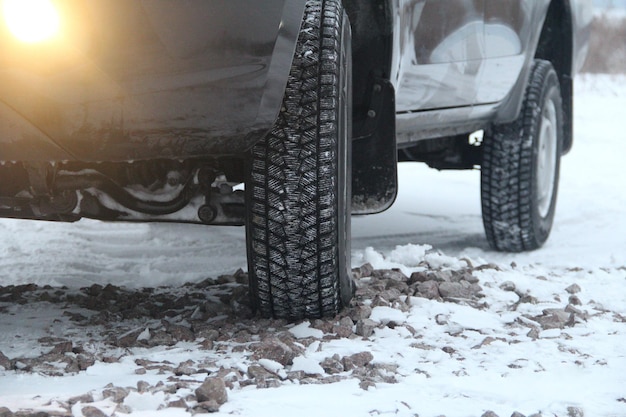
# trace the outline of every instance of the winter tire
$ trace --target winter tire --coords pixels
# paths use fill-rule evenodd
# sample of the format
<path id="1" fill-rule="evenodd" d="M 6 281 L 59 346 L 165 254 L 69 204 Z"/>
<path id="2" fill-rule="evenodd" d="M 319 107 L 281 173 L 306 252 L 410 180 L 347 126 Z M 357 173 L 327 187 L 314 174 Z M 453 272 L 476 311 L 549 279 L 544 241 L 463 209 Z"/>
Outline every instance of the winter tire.
<path id="1" fill-rule="evenodd" d="M 349 266 L 350 212 L 350 183 L 349 166 L 351 131 L 351 82 L 350 27 L 339 0 L 308 1 L 280 114 L 272 131 L 252 149 L 249 176 L 246 186 L 247 198 L 247 244 L 251 294 L 257 310 L 262 316 L 294 320 L 334 315 L 351 297 Z"/>
<path id="2" fill-rule="evenodd" d="M 485 135 L 483 143 L 483 156 L 481 176 L 481 194 L 483 222 L 488 242 L 493 249 L 501 251 L 518 252 L 537 249 L 547 240 L 552 226 L 556 205 L 561 154 L 564 134 L 562 101 L 558 77 L 550 62 L 537 59 L 532 68 L 521 112 L 518 119 L 508 124 L 493 126 Z"/>

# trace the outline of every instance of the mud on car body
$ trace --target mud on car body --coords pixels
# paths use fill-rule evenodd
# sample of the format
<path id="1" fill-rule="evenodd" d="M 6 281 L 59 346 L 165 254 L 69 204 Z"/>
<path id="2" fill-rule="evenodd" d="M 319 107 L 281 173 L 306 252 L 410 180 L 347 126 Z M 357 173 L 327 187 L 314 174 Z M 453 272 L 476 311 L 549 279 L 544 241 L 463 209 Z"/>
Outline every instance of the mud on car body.
<path id="1" fill-rule="evenodd" d="M 390 207 L 397 192 L 397 161 L 422 161 L 437 169 L 481 169 L 481 193 L 487 242 L 496 250 L 511 251 L 535 250 L 548 239 L 556 203 L 560 157 L 572 147 L 572 77 L 584 58 L 590 13 L 589 1 L 545 0 L 526 2 L 519 0 L 264 0 L 169 1 L 109 0 L 3 0 L 0 29 L 0 217 L 71 222 L 84 217 L 108 221 L 187 222 L 208 225 L 246 225 L 251 295 L 261 315 L 292 319 L 333 315 L 350 300 L 350 215 L 375 213 Z"/>

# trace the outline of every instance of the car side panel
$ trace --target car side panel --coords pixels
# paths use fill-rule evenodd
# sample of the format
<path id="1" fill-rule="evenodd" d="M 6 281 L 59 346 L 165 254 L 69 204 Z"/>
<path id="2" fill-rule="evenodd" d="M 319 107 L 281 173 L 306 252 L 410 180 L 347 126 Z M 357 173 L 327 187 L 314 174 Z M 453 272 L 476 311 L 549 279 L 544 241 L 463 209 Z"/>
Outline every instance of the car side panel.
<path id="1" fill-rule="evenodd" d="M 396 26 L 399 32 L 396 37 L 398 61 L 397 72 L 392 80 L 397 91 L 396 108 L 399 113 L 472 105 L 475 101 L 478 86 L 481 61 L 484 57 L 483 14 L 484 0 L 401 0 L 397 5 Z"/>
<path id="2" fill-rule="evenodd" d="M 535 47 L 550 0 L 525 1 L 515 0 L 486 0 L 485 19 L 485 33 L 486 57 L 481 76 L 482 82 L 477 98 L 478 104 L 496 103 L 504 100 L 516 83 L 525 65 L 529 65 L 530 60 L 534 54 Z"/>
<path id="3" fill-rule="evenodd" d="M 111 161 L 174 157 L 179 158 L 231 154 L 243 151 L 271 127 L 279 111 L 306 0 L 266 0 L 259 2 L 244 0 L 87 0 L 66 0 L 61 11 L 66 23 L 63 39 L 48 44 L 28 46 L 13 40 L 3 27 L 0 36 L 3 46 L 0 58 L 0 118 L 9 118 L 39 133 L 40 139 L 30 138 L 0 126 L 0 154 L 4 160 L 35 160 L 40 157 L 20 150 L 19 142 L 54 143 L 63 151 L 49 155 L 51 159 L 107 160 Z"/>

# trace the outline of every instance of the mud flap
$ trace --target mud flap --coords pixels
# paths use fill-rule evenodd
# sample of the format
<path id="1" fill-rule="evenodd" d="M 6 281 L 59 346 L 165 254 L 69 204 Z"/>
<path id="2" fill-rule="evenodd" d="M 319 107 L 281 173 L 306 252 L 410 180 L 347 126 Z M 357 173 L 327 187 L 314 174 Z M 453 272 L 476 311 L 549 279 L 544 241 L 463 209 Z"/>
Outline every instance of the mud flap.
<path id="1" fill-rule="evenodd" d="M 369 110 L 363 119 L 354 121 L 352 157 L 352 214 L 371 214 L 381 212 L 389 208 L 393 203 L 397 194 L 397 156 L 395 126 L 395 94 L 393 86 L 388 80 L 376 79 L 373 84 Z"/>

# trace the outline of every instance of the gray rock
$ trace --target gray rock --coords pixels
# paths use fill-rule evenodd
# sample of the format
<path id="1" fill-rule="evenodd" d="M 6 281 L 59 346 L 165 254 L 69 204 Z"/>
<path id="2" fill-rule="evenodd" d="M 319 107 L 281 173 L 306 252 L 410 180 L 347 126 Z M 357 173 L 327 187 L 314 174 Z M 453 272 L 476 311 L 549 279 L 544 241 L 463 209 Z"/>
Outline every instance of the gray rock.
<path id="1" fill-rule="evenodd" d="M 55 345 L 51 351 L 50 350 L 49 354 L 60 354 L 62 355 L 69 352 L 72 352 L 72 348 L 73 346 L 71 341 L 65 341 Z"/>
<path id="2" fill-rule="evenodd" d="M 416 272 L 412 273 L 408 281 L 408 284 L 411 285 L 415 283 L 422 283 L 430 280 L 431 279 L 427 273 L 423 271 L 418 271 L 420 272 Z"/>
<path id="3" fill-rule="evenodd" d="M 385 286 L 386 290 L 391 291 L 389 290 L 397 291 L 401 294 L 405 294 L 407 293 L 409 289 L 409 285 L 406 281 L 388 280 Z"/>
<path id="4" fill-rule="evenodd" d="M 368 380 L 364 380 L 359 383 L 359 387 L 364 390 L 366 391 L 371 387 L 376 388 L 376 384 L 372 381 Z"/>
<path id="5" fill-rule="evenodd" d="M 174 371 L 175 375 L 178 376 L 188 376 L 197 373 L 197 371 L 195 368 L 187 366 L 178 366 Z"/>
<path id="6" fill-rule="evenodd" d="M 345 370 L 348 371 L 357 368 L 363 367 L 370 363 L 373 359 L 373 355 L 369 352 L 362 352 L 348 356 L 343 357 L 342 362 Z"/>
<path id="7" fill-rule="evenodd" d="M 442 282 L 439 286 L 439 291 L 442 297 L 447 298 L 456 298 L 469 299 L 477 295 L 481 291 L 481 287 L 475 284 L 471 284 L 466 281 L 462 281 L 458 282 Z"/>
<path id="8" fill-rule="evenodd" d="M 83 404 L 86 404 L 94 402 L 94 399 L 92 394 L 91 393 L 87 393 L 79 396 L 72 397 L 68 400 L 68 404 L 71 406 L 79 402 Z"/>
<path id="9" fill-rule="evenodd" d="M 480 271 L 491 269 L 498 271 L 502 271 L 502 269 L 497 265 L 493 263 L 487 263 L 489 264 L 484 264 L 479 266 L 475 268 L 475 270 Z"/>
<path id="10" fill-rule="evenodd" d="M 108 414 L 105 414 L 103 411 L 96 407 L 92 406 L 86 406 L 81 408 L 81 411 L 84 417 L 108 417 Z"/>
<path id="11" fill-rule="evenodd" d="M 244 271 L 240 268 L 234 273 L 235 281 L 240 284 L 247 285 L 249 284 L 249 280 L 248 273 Z"/>
<path id="12" fill-rule="evenodd" d="M 448 323 L 449 318 L 447 315 L 443 314 L 438 314 L 435 316 L 435 320 L 438 325 L 447 325 Z"/>
<path id="13" fill-rule="evenodd" d="M 1 366 L 6 369 L 4 370 L 9 370 L 11 367 L 11 362 L 8 357 L 6 357 L 0 350 L 0 366 Z"/>
<path id="14" fill-rule="evenodd" d="M 584 413 L 583 409 L 577 407 L 569 406 L 571 407 L 567 407 L 568 417 L 584 417 Z"/>
<path id="15" fill-rule="evenodd" d="M 199 412 L 205 411 L 210 413 L 214 413 L 219 411 L 220 404 L 218 404 L 215 400 L 212 400 L 208 401 L 200 402 L 194 407 L 194 411 Z"/>
<path id="16" fill-rule="evenodd" d="M 177 399 L 179 400 L 171 401 L 167 404 L 168 409 L 169 408 L 182 408 L 186 409 L 187 407 L 187 403 L 182 399 Z"/>
<path id="17" fill-rule="evenodd" d="M 228 396 L 223 379 L 214 377 L 208 377 L 195 391 L 196 398 L 199 403 L 209 402 L 214 401 L 218 406 L 227 402 Z"/>
<path id="18" fill-rule="evenodd" d="M 304 371 L 299 370 L 297 371 L 292 371 L 288 372 L 288 379 L 292 381 L 300 381 L 307 378 L 305 373 L 304 372 Z"/>
<path id="19" fill-rule="evenodd" d="M 143 393 L 148 391 L 150 387 L 150 384 L 146 381 L 141 380 L 137 382 L 137 389 L 139 393 Z"/>
<path id="20" fill-rule="evenodd" d="M 390 307 L 391 305 L 389 301 L 384 298 L 379 294 L 376 294 L 372 300 L 371 305 L 373 307 Z"/>
<path id="21" fill-rule="evenodd" d="M 570 294 L 576 294 L 580 292 L 581 292 L 581 287 L 577 284 L 573 284 L 569 286 L 564 290 L 566 291 Z"/>
<path id="22" fill-rule="evenodd" d="M 276 388 L 280 387 L 282 385 L 280 380 L 276 378 L 271 378 L 267 379 L 259 380 L 256 385 L 257 389 L 261 389 Z"/>
<path id="23" fill-rule="evenodd" d="M 371 277 L 373 272 L 374 272 L 374 268 L 370 263 L 366 263 L 359 268 L 358 269 L 360 273 L 360 277 L 362 278 L 367 277 Z"/>
<path id="24" fill-rule="evenodd" d="M 510 416 L 513 417 L 526 417 L 525 415 L 516 411 Z"/>
<path id="25" fill-rule="evenodd" d="M 332 356 L 334 357 L 325 358 L 320 364 L 324 370 L 327 374 L 332 375 L 344 372 L 344 367 L 338 354 Z"/>
<path id="26" fill-rule="evenodd" d="M 143 329 L 139 329 L 125 334 L 118 338 L 116 345 L 119 347 L 130 347 L 134 346 L 138 344 L 137 337 L 145 330 Z"/>
<path id="27" fill-rule="evenodd" d="M 568 300 L 569 304 L 574 305 L 580 306 L 582 303 L 578 296 L 572 295 L 568 298 Z"/>
<path id="28" fill-rule="evenodd" d="M 572 304 L 568 304 L 565 309 L 565 312 L 572 314 L 573 314 L 578 317 L 585 320 L 588 318 L 588 313 L 581 310 L 577 308 Z"/>
<path id="29" fill-rule="evenodd" d="M 267 339 L 259 343 L 254 344 L 249 347 L 254 352 L 252 356 L 254 360 L 262 359 L 263 358 L 273 360 L 285 366 L 291 365 L 296 356 L 301 353 L 301 349 L 294 348 L 293 345 L 289 345 L 281 340 L 272 338 L 273 339 Z"/>
<path id="30" fill-rule="evenodd" d="M 378 323 L 373 320 L 368 318 L 357 321 L 356 328 L 356 334 L 363 337 L 367 338 L 372 336 L 375 328 L 377 327 Z"/>
<path id="31" fill-rule="evenodd" d="M 381 280 L 392 280 L 396 281 L 407 282 L 409 279 L 404 273 L 399 270 L 391 269 L 381 269 L 377 270 L 374 270 L 371 274 L 372 277 Z"/>
<path id="32" fill-rule="evenodd" d="M 91 355 L 89 355 L 79 354 L 76 359 L 79 370 L 83 371 L 90 367 L 94 365 L 96 360 L 94 359 L 96 358 Z"/>
<path id="33" fill-rule="evenodd" d="M 539 330 L 535 328 L 533 328 L 527 333 L 527 337 L 534 339 L 538 339 L 539 337 Z"/>
<path id="34" fill-rule="evenodd" d="M 499 288 L 503 290 L 504 291 L 510 292 L 514 292 L 516 290 L 516 286 L 514 282 L 510 281 L 506 281 L 501 284 L 500 284 Z"/>
<path id="35" fill-rule="evenodd" d="M 490 410 L 483 413 L 481 417 L 499 417 L 496 413 Z"/>
<path id="36" fill-rule="evenodd" d="M 312 322 L 311 327 L 322 331 L 324 334 L 328 334 L 333 333 L 333 323 L 327 320 L 317 319 L 316 319 Z"/>
<path id="37" fill-rule="evenodd" d="M 180 325 L 172 324 L 164 320 L 164 323 L 167 333 L 171 335 L 175 340 L 180 341 L 191 341 L 195 340 L 195 336 L 193 332 L 190 328 Z"/>
<path id="38" fill-rule="evenodd" d="M 349 317 L 344 317 L 339 320 L 339 325 L 342 326 L 346 327 L 350 327 L 354 325 L 353 320 Z"/>
<path id="39" fill-rule="evenodd" d="M 118 404 L 115 409 L 114 415 L 120 414 L 130 414 L 132 411 L 130 407 L 126 405 L 122 404 Z"/>
<path id="40" fill-rule="evenodd" d="M 343 317 L 339 322 L 339 323 L 333 326 L 333 332 L 338 336 L 343 338 L 347 338 L 353 335 L 353 327 L 354 325 L 352 319 L 349 317 Z"/>
<path id="41" fill-rule="evenodd" d="M 219 338 L 219 332 L 209 325 L 205 325 L 204 323 L 201 325 L 194 325 L 193 330 L 198 338 L 205 338 L 206 340 L 214 342 Z"/>
<path id="42" fill-rule="evenodd" d="M 349 316 L 353 322 L 358 322 L 359 320 L 366 319 L 370 317 L 372 311 L 371 307 L 370 307 L 366 305 L 361 305 L 359 306 L 353 307 L 349 312 Z"/>
<path id="43" fill-rule="evenodd" d="M 129 392 L 127 389 L 120 387 L 111 387 L 103 390 L 102 394 L 103 398 L 110 398 L 114 402 L 119 404 L 123 402 L 126 397 L 128 396 Z"/>
<path id="44" fill-rule="evenodd" d="M 417 295 L 432 300 L 440 298 L 439 286 L 436 281 L 432 280 L 427 281 L 419 283 L 417 287 L 418 294 Z"/>
<path id="45" fill-rule="evenodd" d="M 391 288 L 386 290 L 381 293 L 381 297 L 390 302 L 394 302 L 399 300 L 402 295 L 402 291 L 400 289 L 396 288 Z M 408 286 L 405 287 L 408 288 Z M 388 281 L 391 282 L 393 281 Z"/>
<path id="46" fill-rule="evenodd" d="M 14 413 L 6 407 L 0 407 L 0 417 L 14 417 Z"/>
<path id="47" fill-rule="evenodd" d="M 232 275 L 220 275 L 219 277 L 218 275 L 217 282 L 219 284 L 224 284 L 235 283 L 235 277 Z"/>
<path id="48" fill-rule="evenodd" d="M 572 314 L 562 309 L 545 309 L 542 316 L 533 317 L 533 320 L 537 321 L 541 326 L 543 330 L 554 329 L 563 329 L 570 320 Z"/>
<path id="49" fill-rule="evenodd" d="M 247 374 L 249 378 L 257 380 L 272 378 L 277 377 L 275 375 L 263 367 L 259 365 L 250 365 L 247 369 Z"/>
<path id="50" fill-rule="evenodd" d="M 394 384 L 398 382 L 396 378 L 398 366 L 397 364 L 388 364 L 381 363 L 377 364 L 371 364 L 367 367 L 372 367 L 377 374 L 376 381 L 379 381 L 390 384 Z"/>
<path id="51" fill-rule="evenodd" d="M 463 271 L 462 279 L 470 283 L 471 284 L 477 284 L 479 281 L 480 280 L 469 271 L 465 271 L 464 273 Z"/>

